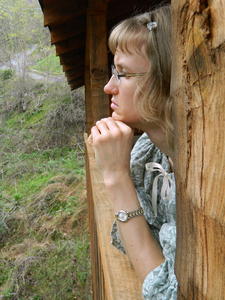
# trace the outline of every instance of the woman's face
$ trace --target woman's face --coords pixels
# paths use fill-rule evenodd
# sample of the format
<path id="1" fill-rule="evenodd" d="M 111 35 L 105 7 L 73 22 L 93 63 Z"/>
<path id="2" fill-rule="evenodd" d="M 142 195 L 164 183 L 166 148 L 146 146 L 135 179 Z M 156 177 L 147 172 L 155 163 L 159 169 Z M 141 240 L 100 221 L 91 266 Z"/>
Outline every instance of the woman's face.
<path id="1" fill-rule="evenodd" d="M 111 95 L 111 107 L 113 111 L 112 116 L 115 120 L 118 120 L 128 124 L 130 126 L 139 128 L 139 124 L 143 122 L 135 106 L 135 94 L 137 87 L 137 80 L 142 79 L 139 77 L 121 77 L 118 81 L 114 75 L 112 76 L 104 88 L 104 93 Z M 117 49 L 115 53 L 114 59 L 114 63 L 115 67 L 119 74 L 132 73 L 144 73 L 148 71 L 149 67 L 149 60 L 143 55 L 135 53 L 130 54 Z"/>

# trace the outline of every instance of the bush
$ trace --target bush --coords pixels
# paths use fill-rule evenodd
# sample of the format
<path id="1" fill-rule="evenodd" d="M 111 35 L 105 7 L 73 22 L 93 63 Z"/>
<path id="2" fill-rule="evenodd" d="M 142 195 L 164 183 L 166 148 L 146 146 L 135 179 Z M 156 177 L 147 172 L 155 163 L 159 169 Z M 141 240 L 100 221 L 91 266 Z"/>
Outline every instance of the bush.
<path id="1" fill-rule="evenodd" d="M 85 113 L 84 112 L 84 99 L 83 90 L 81 89 L 75 91 L 72 95 L 66 94 L 59 96 L 58 94 L 58 101 L 56 106 L 46 114 L 46 118 L 42 126 L 42 130 L 40 130 L 39 141 L 40 147 L 44 148 L 61 147 L 67 145 L 72 146 L 70 145 L 82 146 L 79 148 L 83 149 L 83 138 Z"/>
<path id="2" fill-rule="evenodd" d="M 6 70 L 1 71 L 0 76 L 1 80 L 5 81 L 11 79 L 13 77 L 14 73 L 14 71 L 10 69 L 6 69 Z"/>

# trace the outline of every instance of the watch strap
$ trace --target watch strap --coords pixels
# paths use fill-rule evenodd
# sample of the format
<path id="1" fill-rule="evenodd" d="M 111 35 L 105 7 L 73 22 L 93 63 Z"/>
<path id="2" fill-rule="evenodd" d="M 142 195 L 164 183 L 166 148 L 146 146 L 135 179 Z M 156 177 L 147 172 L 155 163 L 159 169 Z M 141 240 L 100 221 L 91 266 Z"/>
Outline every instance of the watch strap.
<path id="1" fill-rule="evenodd" d="M 142 216 L 144 213 L 144 211 L 142 207 L 140 207 L 140 208 L 134 211 L 128 212 L 128 217 L 129 219 L 137 216 Z"/>
<path id="2" fill-rule="evenodd" d="M 144 215 L 144 211 L 142 207 L 139 207 L 137 210 L 131 211 L 130 212 L 123 210 L 118 211 L 115 215 L 116 219 L 117 220 L 121 222 L 126 222 L 130 219 L 137 216 L 141 216 Z"/>

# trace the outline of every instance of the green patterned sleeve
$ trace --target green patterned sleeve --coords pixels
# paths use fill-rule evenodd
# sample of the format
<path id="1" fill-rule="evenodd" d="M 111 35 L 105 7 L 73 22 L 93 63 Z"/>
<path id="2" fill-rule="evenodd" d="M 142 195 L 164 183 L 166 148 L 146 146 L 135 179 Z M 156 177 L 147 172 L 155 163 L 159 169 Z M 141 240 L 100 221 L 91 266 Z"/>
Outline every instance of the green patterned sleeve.
<path id="1" fill-rule="evenodd" d="M 173 300 L 177 299 L 177 280 L 174 271 L 175 248 L 176 242 L 176 228 L 175 224 L 164 224 L 161 229 L 159 233 L 160 243 L 162 247 L 165 260 L 162 264 L 150 272 L 146 277 L 143 283 L 143 287 L 142 291 L 145 300 Z"/>

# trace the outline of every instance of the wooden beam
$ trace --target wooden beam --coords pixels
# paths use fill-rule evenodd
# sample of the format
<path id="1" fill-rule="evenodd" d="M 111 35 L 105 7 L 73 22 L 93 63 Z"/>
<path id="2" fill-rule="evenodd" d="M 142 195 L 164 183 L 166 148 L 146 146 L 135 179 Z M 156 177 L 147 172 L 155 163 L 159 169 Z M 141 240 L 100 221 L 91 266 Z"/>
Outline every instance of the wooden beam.
<path id="1" fill-rule="evenodd" d="M 87 25 L 85 71 L 85 92 L 86 114 L 86 132 L 89 133 L 91 128 L 98 119 L 109 115 L 109 110 L 108 97 L 103 92 L 104 85 L 107 81 L 108 77 L 107 41 L 106 17 L 107 5 L 104 0 L 89 0 L 89 8 L 87 12 Z M 91 242 L 92 279 L 93 300 L 106 300 L 102 267 L 101 258 L 98 245 L 98 241 L 97 230 L 95 221 L 94 206 L 92 192 L 90 185 L 90 177 L 89 168 L 87 164 L 87 184 L 89 208 L 89 223 Z"/>
<path id="2" fill-rule="evenodd" d="M 45 6 L 43 7 L 44 19 L 44 26 L 54 26 L 66 23 L 71 21 L 71 22 L 76 18 L 82 16 L 80 15 L 85 15 L 86 11 L 86 9 L 85 5 L 81 5 L 84 3 L 83 2 L 79 3 L 75 1 L 73 1 L 73 3 L 77 3 L 77 7 L 70 7 L 68 4 L 68 7 L 63 7 L 58 3 L 59 4 L 55 7 L 51 7 L 47 8 Z M 68 1 L 61 1 L 61 3 L 65 3 Z"/>
<path id="3" fill-rule="evenodd" d="M 69 83 L 71 90 L 75 90 L 75 89 L 79 88 L 84 85 L 84 81 L 83 77 L 78 79 L 77 79 L 73 81 L 72 81 Z"/>
<path id="4" fill-rule="evenodd" d="M 103 117 L 109 116 L 109 105 L 108 96 L 103 93 L 103 88 L 106 83 L 108 79 L 108 70 L 107 47 L 107 39 L 106 16 L 106 2 L 103 0 L 96 0 L 94 1 L 90 1 L 90 7 L 87 13 L 87 28 L 86 51 L 86 64 L 85 68 L 86 96 L 85 94 L 86 102 L 86 128 L 87 132 L 90 132 L 90 129 L 96 121 Z"/>
<path id="5" fill-rule="evenodd" d="M 60 42 L 55 43 L 56 51 L 57 55 L 60 55 L 74 51 L 78 51 L 85 48 L 85 42 L 82 35 L 81 35 L 65 40 L 62 36 L 62 41 Z M 59 41 L 61 37 L 58 37 L 58 39 Z"/>
<path id="6" fill-rule="evenodd" d="M 67 78 L 68 82 L 70 82 L 77 79 L 81 78 L 81 74 L 83 74 L 83 70 L 84 66 L 81 65 L 80 67 L 76 68 L 73 70 L 72 70 L 65 72 L 65 74 Z"/>
<path id="7" fill-rule="evenodd" d="M 80 62 L 84 63 L 85 57 L 84 53 L 75 51 L 71 51 L 71 52 L 60 55 L 60 64 L 65 65 L 63 64 L 68 65 L 77 65 L 78 62 Z"/>
<path id="8" fill-rule="evenodd" d="M 57 25 L 48 26 L 51 33 L 51 42 L 54 43 L 59 42 L 64 40 L 69 39 L 75 36 L 80 35 L 83 37 L 85 36 L 86 20 L 86 15 L 84 14 L 85 15 L 77 16 L 75 17 L 70 20 L 68 20 L 64 23 Z"/>
<path id="9" fill-rule="evenodd" d="M 225 50 L 225 34 L 224 30 L 225 10 L 224 1 L 201 1 L 173 0 L 172 5 L 173 35 L 173 70 L 171 88 L 171 94 L 174 100 L 174 109 L 176 129 L 175 140 L 176 150 L 175 161 L 177 192 L 177 243 L 176 272 L 179 283 L 178 299 L 224 299 L 225 291 L 225 253 L 224 249 L 225 243 L 225 147 Z"/>
<path id="10" fill-rule="evenodd" d="M 76 66 L 78 65 L 74 64 L 65 64 L 61 67 L 63 67 L 63 71 L 65 72 L 71 70 L 76 69 Z"/>
<path id="11" fill-rule="evenodd" d="M 88 155 L 87 157 L 90 171 L 90 181 L 94 205 L 95 217 L 97 229 L 98 244 L 100 252 L 102 271 L 103 277 L 103 281 L 96 283 L 100 285 L 97 288 L 99 293 L 101 290 L 101 295 L 97 295 L 99 300 L 142 300 L 141 289 L 141 284 L 127 256 L 121 253 L 115 247 L 111 245 L 111 230 L 114 219 L 113 209 L 105 191 L 103 180 L 100 171 L 95 164 L 94 153 L 90 144 L 86 142 Z"/>

